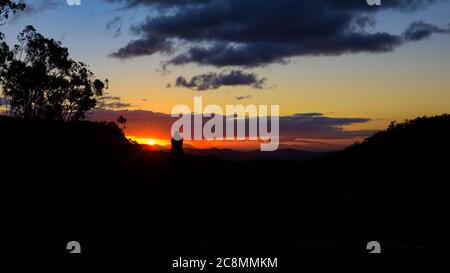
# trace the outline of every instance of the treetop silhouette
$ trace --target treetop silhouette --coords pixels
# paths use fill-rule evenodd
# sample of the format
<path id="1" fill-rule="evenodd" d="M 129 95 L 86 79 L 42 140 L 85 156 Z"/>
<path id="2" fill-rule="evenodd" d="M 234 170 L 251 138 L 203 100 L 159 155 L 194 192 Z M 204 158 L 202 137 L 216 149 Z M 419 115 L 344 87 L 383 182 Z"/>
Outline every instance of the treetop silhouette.
<path id="1" fill-rule="evenodd" d="M 26 6 L 25 4 L 20 2 L 16 3 L 15 1 L 7 0 L 0 0 L 0 25 L 1 25 L 5 24 L 11 13 L 15 13 L 18 11 L 22 11 Z"/>
<path id="2" fill-rule="evenodd" d="M 60 42 L 45 37 L 32 26 L 27 26 L 18 36 L 18 42 L 10 51 L 6 42 L 1 45 L 0 61 L 2 64 L 0 74 L 0 81 L 3 88 L 3 94 L 7 102 L 9 102 L 8 109 L 10 115 L 16 117 L 24 119 L 45 119 L 67 121 L 76 121 L 84 118 L 86 112 L 95 107 L 98 99 L 102 96 L 105 85 L 102 81 L 96 79 L 85 63 L 75 61 L 69 57 L 68 49 L 62 46 Z"/>

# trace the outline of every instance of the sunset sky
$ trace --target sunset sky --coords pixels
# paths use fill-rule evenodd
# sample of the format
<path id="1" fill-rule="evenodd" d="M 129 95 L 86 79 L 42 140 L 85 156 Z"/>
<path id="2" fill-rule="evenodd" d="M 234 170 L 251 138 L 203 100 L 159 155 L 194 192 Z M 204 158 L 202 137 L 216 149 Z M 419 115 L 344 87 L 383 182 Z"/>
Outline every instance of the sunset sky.
<path id="1" fill-rule="evenodd" d="M 116 119 L 121 113 L 128 118 L 127 135 L 145 139 L 168 139 L 171 120 L 168 115 L 176 104 L 193 105 L 194 96 L 202 96 L 205 104 L 217 104 L 223 107 L 228 104 L 280 105 L 281 120 L 281 138 L 283 145 L 316 150 L 333 150 L 344 146 L 387 126 L 391 121 L 450 112 L 450 1 L 440 0 L 385 0 L 380 7 L 369 7 L 365 0 L 264 1 L 260 0 L 169 0 L 82 0 L 82 6 L 68 6 L 65 0 L 43 1 L 28 0 L 29 8 L 0 28 L 12 45 L 17 35 L 29 23 L 43 34 L 61 41 L 68 48 L 73 58 L 88 63 L 99 79 L 109 79 L 110 85 L 108 92 L 112 100 L 109 109 L 96 111 L 94 119 Z M 197 143 L 202 147 L 252 148 L 255 143 Z M 189 82 L 195 76 L 207 81 Z"/>

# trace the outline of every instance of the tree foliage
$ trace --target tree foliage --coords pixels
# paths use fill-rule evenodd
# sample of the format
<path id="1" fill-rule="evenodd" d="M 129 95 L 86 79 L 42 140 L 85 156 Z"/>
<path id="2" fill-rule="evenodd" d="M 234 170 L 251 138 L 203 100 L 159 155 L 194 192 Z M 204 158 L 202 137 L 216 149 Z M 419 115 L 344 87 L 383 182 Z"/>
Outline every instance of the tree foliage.
<path id="1" fill-rule="evenodd" d="M 25 4 L 20 2 L 19 3 L 15 1 L 7 0 L 0 0 L 0 24 L 5 24 L 11 13 L 16 13 L 17 11 L 21 11 L 25 8 Z"/>
<path id="2" fill-rule="evenodd" d="M 85 117 L 85 113 L 96 106 L 97 99 L 102 96 L 105 85 L 102 81 L 96 79 L 86 64 L 72 60 L 69 56 L 68 49 L 62 46 L 60 42 L 45 37 L 36 31 L 34 27 L 28 25 L 18 36 L 18 43 L 10 50 L 4 42 L 1 46 L 0 63 L 1 63 L 0 82 L 3 88 L 4 99 L 9 102 L 9 113 L 13 116 L 25 119 L 45 119 L 71 121 L 76 121 Z"/>
<path id="3" fill-rule="evenodd" d="M 1 25 L 5 24 L 11 13 L 16 13 L 17 11 L 21 11 L 25 8 L 25 4 L 23 3 L 17 3 L 13 1 L 9 0 L 0 0 L 0 25 Z M 9 54 L 9 49 L 8 45 L 4 41 L 4 34 L 0 32 L 0 66 L 4 65 Z"/>
<path id="4" fill-rule="evenodd" d="M 127 129 L 126 128 L 126 124 L 127 120 L 123 115 L 120 115 L 117 121 L 117 124 L 121 125 L 123 130 Z"/>

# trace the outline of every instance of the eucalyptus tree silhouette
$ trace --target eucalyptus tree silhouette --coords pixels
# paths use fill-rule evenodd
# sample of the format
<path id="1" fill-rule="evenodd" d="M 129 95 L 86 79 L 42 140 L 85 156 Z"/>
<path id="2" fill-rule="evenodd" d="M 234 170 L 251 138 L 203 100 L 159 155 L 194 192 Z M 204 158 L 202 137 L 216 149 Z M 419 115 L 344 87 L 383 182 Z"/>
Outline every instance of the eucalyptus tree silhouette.
<path id="1" fill-rule="evenodd" d="M 126 125 L 127 119 L 122 115 L 120 115 L 117 121 L 117 125 L 118 124 L 122 126 L 122 130 L 125 130 L 126 129 Z"/>
<path id="2" fill-rule="evenodd" d="M 27 26 L 18 36 L 18 42 L 10 51 L 7 45 L 3 43 L 0 61 L 4 60 L 0 73 L 0 81 L 5 99 L 9 102 L 9 115 L 24 119 L 43 119 L 67 121 L 76 121 L 84 118 L 86 112 L 95 107 L 98 98 L 102 96 L 105 86 L 104 82 L 94 78 L 94 74 L 89 69 L 86 64 L 72 60 L 69 56 L 68 49 L 62 46 L 60 42 L 45 37 L 32 26 Z"/>
<path id="3" fill-rule="evenodd" d="M 0 25 L 1 25 L 5 24 L 11 13 L 16 13 L 17 11 L 21 11 L 26 7 L 25 3 L 8 0 L 0 0 Z"/>
<path id="4" fill-rule="evenodd" d="M 11 13 L 17 13 L 15 12 L 21 11 L 25 8 L 25 4 L 23 3 L 17 3 L 13 1 L 9 0 L 0 0 L 0 26 L 5 24 Z M 8 46 L 4 40 L 4 35 L 1 31 L 0 34 L 0 67 L 4 67 L 6 60 L 9 55 L 9 48 Z"/>

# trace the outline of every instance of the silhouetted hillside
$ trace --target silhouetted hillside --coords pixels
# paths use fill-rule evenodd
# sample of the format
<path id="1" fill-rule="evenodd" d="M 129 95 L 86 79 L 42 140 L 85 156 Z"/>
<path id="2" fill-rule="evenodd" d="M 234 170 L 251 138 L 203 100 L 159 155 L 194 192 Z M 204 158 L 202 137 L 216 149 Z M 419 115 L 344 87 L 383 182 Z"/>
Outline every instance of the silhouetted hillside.
<path id="1" fill-rule="evenodd" d="M 448 172 L 450 145 L 450 115 L 444 115 L 432 117 L 423 117 L 401 123 L 394 123 L 386 130 L 377 133 L 361 143 L 353 145 L 343 151 L 332 154 L 320 164 L 330 172 L 319 180 L 328 181 L 334 184 L 333 189 L 344 192 L 353 197 L 354 206 L 359 213 L 358 221 L 361 226 L 359 231 L 390 242 L 392 248 L 401 251 L 449 250 L 446 244 L 450 243 L 450 219 L 446 216 L 450 208 L 450 186 Z"/>
<path id="2" fill-rule="evenodd" d="M 113 123 L 97 123 L 86 121 L 82 121 L 69 123 L 53 121 L 37 120 L 19 120 L 5 116 L 0 116 L 0 127 L 2 131 L 1 144 L 10 143 L 8 144 L 19 143 L 25 147 L 32 147 L 38 145 L 50 145 L 54 146 L 59 145 L 71 146 L 94 145 L 130 145 L 129 141 L 125 138 L 120 128 Z"/>
<path id="3" fill-rule="evenodd" d="M 433 117 L 422 117 L 401 123 L 392 123 L 387 130 L 379 132 L 368 138 L 361 143 L 352 146 L 346 149 L 342 154 L 347 157 L 358 159 L 362 158 L 371 159 L 382 157 L 386 157 L 408 159 L 419 158 L 420 161 L 425 159 L 430 160 L 438 159 L 437 157 L 446 155 L 450 150 L 450 115 L 442 115 Z"/>
<path id="4" fill-rule="evenodd" d="M 0 205 L 4 210 L 0 232 L 7 235 L 0 237 L 0 251 L 54 251 L 65 252 L 65 244 L 72 240 L 80 241 L 85 252 L 120 252 L 125 251 L 179 253 L 210 253 L 227 252 L 236 255 L 243 253 L 284 253 L 341 251 L 366 252 L 365 243 L 375 240 L 382 242 L 383 252 L 408 251 L 448 251 L 450 242 L 450 219 L 446 216 L 450 208 L 448 173 L 449 132 L 450 120 L 448 114 L 439 117 L 423 118 L 396 125 L 340 152 L 330 154 L 322 158 L 303 161 L 268 160 L 254 161 L 231 161 L 218 158 L 191 155 L 175 156 L 165 152 L 148 151 L 127 141 L 116 125 L 86 122 L 68 123 L 17 120 L 0 117 L 0 164 L 2 171 L 0 186 Z"/>

